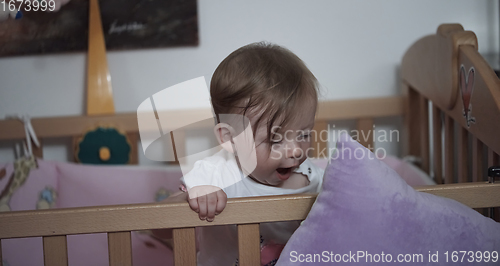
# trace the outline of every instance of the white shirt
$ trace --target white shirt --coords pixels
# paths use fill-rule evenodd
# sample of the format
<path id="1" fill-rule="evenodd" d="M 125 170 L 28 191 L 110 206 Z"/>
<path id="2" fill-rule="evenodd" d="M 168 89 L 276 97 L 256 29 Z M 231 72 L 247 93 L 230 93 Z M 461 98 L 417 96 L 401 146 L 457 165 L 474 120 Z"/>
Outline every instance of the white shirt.
<path id="1" fill-rule="evenodd" d="M 181 179 L 185 184 L 188 189 L 198 185 L 211 185 L 218 184 L 229 198 L 262 196 L 306 193 L 318 193 L 322 186 L 324 170 L 315 165 L 307 159 L 293 172 L 305 174 L 309 181 L 309 185 L 298 189 L 286 189 L 262 184 L 256 182 L 248 177 L 244 177 L 237 164 L 234 155 L 222 149 L 221 151 L 205 159 L 196 162 L 192 170 Z M 238 256 L 238 249 L 237 232 L 235 224 L 226 226 L 213 226 L 197 228 L 197 237 L 199 242 L 198 265 L 212 265 L 217 266 L 234 265 Z M 289 222 L 260 223 L 261 246 L 270 243 L 281 244 L 285 244 L 296 229 L 300 226 L 300 221 L 293 221 Z"/>

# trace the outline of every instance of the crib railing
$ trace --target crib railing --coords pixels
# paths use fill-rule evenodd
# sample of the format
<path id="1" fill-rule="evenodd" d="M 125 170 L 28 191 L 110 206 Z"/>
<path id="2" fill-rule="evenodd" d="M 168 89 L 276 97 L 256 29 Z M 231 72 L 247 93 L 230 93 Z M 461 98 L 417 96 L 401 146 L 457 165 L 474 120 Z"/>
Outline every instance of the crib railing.
<path id="1" fill-rule="evenodd" d="M 487 167 L 500 165 L 500 141 L 498 134 L 500 127 L 500 81 L 493 70 L 478 52 L 477 38 L 473 32 L 465 31 L 460 24 L 444 24 L 439 27 L 436 34 L 425 37 L 416 42 L 405 54 L 402 65 L 402 85 L 406 96 L 407 116 L 406 122 L 409 139 L 409 147 L 408 154 L 421 158 L 421 167 L 427 174 L 433 174 L 437 184 L 445 184 L 487 181 Z M 500 221 L 500 209 L 496 209 L 495 220 Z"/>
<path id="2" fill-rule="evenodd" d="M 30 211 L 20 211 L 0 213 L 0 239 L 27 237 L 43 237 L 43 249 L 45 265 L 56 266 L 68 266 L 68 259 L 66 239 L 66 235 L 97 233 L 108 233 L 109 266 L 123 266 L 132 265 L 131 231 L 164 228 L 173 228 L 173 248 L 175 265 L 196 265 L 195 227 L 234 224 L 238 226 L 239 257 L 239 265 L 260 265 L 260 248 L 259 223 L 266 222 L 304 220 L 316 198 L 316 194 L 300 194 L 298 195 L 288 195 L 229 199 L 226 209 L 212 222 L 200 221 L 196 213 L 191 210 L 186 202 L 124 205 L 89 207 Z M 472 208 L 487 208 L 500 206 L 500 183 L 476 182 L 472 183 L 429 186 L 417 188 L 417 190 L 454 199 Z"/>
<path id="3" fill-rule="evenodd" d="M 404 114 L 404 97 L 400 96 L 345 100 L 338 100 L 320 101 L 315 121 L 314 131 L 322 134 L 327 132 L 328 126 L 332 121 L 347 120 L 356 120 L 356 129 L 365 137 L 359 140 L 365 147 L 373 147 L 373 140 L 374 120 L 383 117 L 397 117 Z M 129 164 L 138 164 L 138 152 L 143 150 L 137 146 L 139 139 L 137 116 L 136 112 L 119 114 L 96 116 L 76 116 L 45 118 L 34 118 L 31 122 L 39 139 L 40 147 L 33 146 L 33 152 L 37 158 L 43 158 L 43 143 L 45 139 L 71 137 L 75 148 L 82 134 L 90 128 L 94 128 L 99 125 L 113 126 L 125 133 L 131 145 Z M 26 138 L 23 124 L 16 120 L 0 120 L 0 141 L 22 140 Z M 320 151 L 328 150 L 326 139 L 322 138 L 317 134 L 313 140 L 311 157 L 322 157 L 325 153 Z M 185 148 L 185 137 L 179 131 L 176 136 L 175 149 L 182 153 Z M 189 121 L 190 111 L 176 111 L 175 116 Z"/>
<path id="4" fill-rule="evenodd" d="M 358 99 L 335 101 L 325 101 L 319 102 L 318 111 L 316 116 L 314 129 L 313 131 L 317 133 L 312 140 L 313 154 L 309 155 L 316 158 L 325 157 L 324 150 L 328 150 L 327 143 L 321 136 L 322 132 L 328 132 L 328 126 L 332 121 L 347 120 L 355 120 L 359 139 L 357 139 L 361 144 L 368 148 L 374 148 L 374 131 L 375 119 L 385 117 L 395 117 L 403 115 L 405 110 L 404 108 L 405 98 L 400 96 L 384 97 L 378 98 Z M 327 152 L 326 156 L 330 155 Z"/>

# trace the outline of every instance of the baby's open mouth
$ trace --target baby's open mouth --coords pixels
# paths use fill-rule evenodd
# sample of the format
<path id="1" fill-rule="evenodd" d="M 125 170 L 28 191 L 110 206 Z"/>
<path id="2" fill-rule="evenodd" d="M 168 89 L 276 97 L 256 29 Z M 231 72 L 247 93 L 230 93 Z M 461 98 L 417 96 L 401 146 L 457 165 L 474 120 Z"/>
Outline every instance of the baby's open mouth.
<path id="1" fill-rule="evenodd" d="M 276 169 L 276 170 L 278 174 L 278 178 L 284 181 L 285 180 L 287 180 L 290 176 L 292 172 L 292 168 L 293 169 L 296 167 L 292 167 L 288 168 L 280 168 Z"/>

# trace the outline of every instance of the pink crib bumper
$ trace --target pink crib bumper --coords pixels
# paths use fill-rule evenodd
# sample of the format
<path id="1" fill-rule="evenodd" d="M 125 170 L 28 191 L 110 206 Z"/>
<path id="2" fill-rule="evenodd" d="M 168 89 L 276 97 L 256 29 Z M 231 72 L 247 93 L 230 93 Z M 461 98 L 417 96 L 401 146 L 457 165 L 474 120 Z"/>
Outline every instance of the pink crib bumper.
<path id="1" fill-rule="evenodd" d="M 1 207 L 3 211 L 10 210 L 14 211 L 50 208 L 59 208 L 155 202 L 166 198 L 170 192 L 178 191 L 179 180 L 182 174 L 180 169 L 152 168 L 133 166 L 97 166 L 45 161 L 38 159 L 38 169 L 31 170 L 26 181 L 9 196 L 2 198 Z M 69 265 L 108 265 L 107 238 L 106 234 L 71 235 L 67 237 Z M 2 249 L 4 265 L 14 266 L 19 265 L 43 265 L 43 251 L 41 238 L 2 239 Z M 171 250 L 146 234 L 139 232 L 132 232 L 132 254 L 134 265 L 173 265 Z M 9 180 L 14 171 L 13 163 L 5 164 L 0 163 L 0 169 L 5 169 L 5 175 L 0 181 L 0 188 L 3 192 L 9 184 Z"/>

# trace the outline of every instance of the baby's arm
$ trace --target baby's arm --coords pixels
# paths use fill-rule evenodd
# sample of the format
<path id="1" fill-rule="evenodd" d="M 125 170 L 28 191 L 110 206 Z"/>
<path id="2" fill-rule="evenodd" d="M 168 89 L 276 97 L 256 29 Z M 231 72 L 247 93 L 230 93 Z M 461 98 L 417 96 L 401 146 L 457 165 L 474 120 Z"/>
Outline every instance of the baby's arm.
<path id="1" fill-rule="evenodd" d="M 208 222 L 212 222 L 216 215 L 220 214 L 224 209 L 226 205 L 227 201 L 227 195 L 221 188 L 214 186 L 206 185 L 201 186 L 196 186 L 188 190 L 188 203 L 192 210 L 198 213 L 201 220 L 207 220 Z"/>
<path id="2" fill-rule="evenodd" d="M 226 206 L 227 196 L 223 190 L 217 187 L 211 186 L 197 186 L 199 187 L 194 187 L 187 192 L 180 192 L 173 194 L 162 202 L 188 202 L 191 209 L 199 214 L 199 218 L 202 220 L 207 220 L 208 222 L 212 222 L 215 216 L 221 213 Z M 165 240 L 172 238 L 172 229 L 154 229 L 152 232 L 153 236 Z"/>

